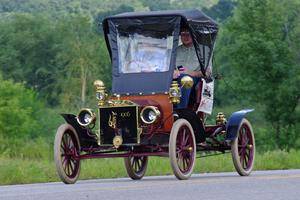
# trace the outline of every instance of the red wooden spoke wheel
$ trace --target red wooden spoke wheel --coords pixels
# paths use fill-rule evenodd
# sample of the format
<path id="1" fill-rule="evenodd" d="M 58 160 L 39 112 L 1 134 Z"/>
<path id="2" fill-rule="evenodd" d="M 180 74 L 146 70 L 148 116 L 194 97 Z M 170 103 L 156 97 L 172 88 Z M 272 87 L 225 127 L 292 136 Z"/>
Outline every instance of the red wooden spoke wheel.
<path id="1" fill-rule="evenodd" d="M 134 180 L 138 180 L 142 178 L 144 175 L 146 171 L 148 162 L 148 157 L 146 156 L 132 156 L 124 158 L 124 161 L 126 169 L 128 176 Z"/>
<path id="2" fill-rule="evenodd" d="M 187 120 L 183 119 L 179 119 L 174 122 L 171 132 L 169 142 L 169 155 L 172 169 L 174 174 L 178 179 L 183 180 L 188 179 L 192 174 L 195 162 L 196 154 L 196 147 L 195 138 L 192 126 Z"/>
<path id="3" fill-rule="evenodd" d="M 60 178 L 64 183 L 68 184 L 72 184 L 76 182 L 79 176 L 80 170 L 80 159 L 78 159 L 80 149 L 80 145 L 79 140 L 77 134 L 75 130 L 71 125 L 67 124 L 62 124 L 58 129 L 55 137 L 54 150 L 54 156 L 57 172 Z"/>
<path id="4" fill-rule="evenodd" d="M 231 145 L 232 155 L 233 162 L 237 172 L 242 176 L 248 176 L 251 172 L 253 168 L 255 157 L 255 140 L 253 132 L 251 125 L 249 121 L 245 119 L 243 119 L 238 130 L 238 134 L 236 138 L 232 143 Z"/>

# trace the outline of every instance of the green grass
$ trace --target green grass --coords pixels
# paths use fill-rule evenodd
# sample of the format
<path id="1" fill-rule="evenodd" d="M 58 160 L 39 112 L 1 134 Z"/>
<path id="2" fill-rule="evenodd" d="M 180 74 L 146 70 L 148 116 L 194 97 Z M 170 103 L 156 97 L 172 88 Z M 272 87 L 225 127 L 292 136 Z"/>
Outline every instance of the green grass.
<path id="1" fill-rule="evenodd" d="M 43 182 L 60 181 L 56 174 L 55 167 L 53 160 L 49 158 L 52 153 L 50 150 L 47 156 L 43 156 L 38 158 L 32 158 L 16 157 L 14 158 L 3 155 L 0 156 L 0 185 Z M 104 178 L 123 177 L 127 177 L 126 171 L 123 163 L 123 159 L 119 158 L 114 159 L 110 158 L 111 159 L 100 159 L 86 160 L 82 161 L 80 179 Z M 289 152 L 279 150 L 270 152 L 258 153 L 256 154 L 256 158 L 254 170 L 286 169 L 291 169 L 300 168 L 300 151 L 293 150 Z M 231 154 L 225 154 L 223 155 L 218 155 L 209 157 L 199 158 L 197 159 L 194 173 L 213 172 L 224 172 L 235 171 L 231 158 Z M 150 176 L 153 175 L 170 175 L 172 172 L 168 158 L 150 157 L 146 175 Z"/>

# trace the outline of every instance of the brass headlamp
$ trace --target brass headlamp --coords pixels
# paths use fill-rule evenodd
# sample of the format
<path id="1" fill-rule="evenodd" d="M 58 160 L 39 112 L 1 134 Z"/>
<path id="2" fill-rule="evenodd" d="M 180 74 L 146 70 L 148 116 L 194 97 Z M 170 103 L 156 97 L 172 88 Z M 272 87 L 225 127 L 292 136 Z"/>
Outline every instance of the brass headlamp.
<path id="1" fill-rule="evenodd" d="M 158 108 L 154 106 L 147 106 L 145 107 L 141 110 L 140 117 L 142 121 L 146 124 L 151 124 L 157 121 L 157 120 L 160 116 L 161 114 Z"/>
<path id="2" fill-rule="evenodd" d="M 91 109 L 85 108 L 81 110 L 77 116 L 77 120 L 78 124 L 82 126 L 87 127 L 90 125 L 95 123 L 96 119 L 96 115 Z"/>
<path id="3" fill-rule="evenodd" d="M 171 88 L 170 86 L 169 92 L 169 96 L 171 103 L 176 104 L 180 103 L 181 93 L 181 91 L 177 82 L 178 81 L 172 81 Z"/>
<path id="4" fill-rule="evenodd" d="M 96 91 L 96 97 L 98 100 L 98 104 L 99 106 L 103 106 L 104 105 L 107 98 L 107 94 L 105 90 L 105 86 L 103 82 L 100 80 L 96 80 L 95 82 L 94 80 L 94 84 Z"/>

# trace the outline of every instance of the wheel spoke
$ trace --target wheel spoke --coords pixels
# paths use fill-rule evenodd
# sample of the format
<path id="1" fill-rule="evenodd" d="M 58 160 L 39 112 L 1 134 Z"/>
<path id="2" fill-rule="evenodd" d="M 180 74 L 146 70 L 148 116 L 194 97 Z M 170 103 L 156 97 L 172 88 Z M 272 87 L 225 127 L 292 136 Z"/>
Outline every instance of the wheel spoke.
<path id="1" fill-rule="evenodd" d="M 245 147 L 249 142 L 249 139 L 247 135 L 245 135 L 244 138 L 244 143 Z"/>
<path id="2" fill-rule="evenodd" d="M 187 166 L 186 170 L 188 170 L 190 166 L 191 159 L 189 157 L 185 159 L 186 161 L 186 166 Z"/>
<path id="3" fill-rule="evenodd" d="M 138 166 L 138 170 L 137 170 L 138 172 L 141 168 L 141 166 L 142 164 L 140 159 L 138 159 L 137 162 Z"/>
<path id="4" fill-rule="evenodd" d="M 249 168 L 248 167 L 249 157 L 245 156 L 245 169 Z"/>
<path id="5" fill-rule="evenodd" d="M 184 145 L 187 145 L 187 143 L 190 137 L 189 133 L 186 137 L 185 142 L 184 140 Z"/>
<path id="6" fill-rule="evenodd" d="M 179 163 L 179 166 L 182 161 L 182 154 L 180 154 L 182 153 L 178 154 L 177 161 L 178 165 Z"/>
<path id="7" fill-rule="evenodd" d="M 67 160 L 66 167 L 67 173 L 66 173 L 69 177 L 70 173 L 69 164 L 69 160 Z"/>
<path id="8" fill-rule="evenodd" d="M 67 161 L 67 159 L 65 155 L 63 158 L 62 164 L 65 165 Z"/>
<path id="9" fill-rule="evenodd" d="M 69 176 L 72 176 L 73 171 L 73 167 L 71 161 L 69 163 L 69 173 L 70 171 Z"/>
<path id="10" fill-rule="evenodd" d="M 245 156 L 241 157 L 241 164 L 243 168 L 245 168 L 244 165 L 245 161 L 244 157 Z"/>
<path id="11" fill-rule="evenodd" d="M 66 151 L 63 141 L 61 144 L 61 152 L 66 152 Z"/>
<path id="12" fill-rule="evenodd" d="M 182 135 L 181 140 L 180 146 L 182 147 L 185 143 L 184 144 L 186 135 L 186 130 L 184 127 Z"/>
<path id="13" fill-rule="evenodd" d="M 74 168 L 73 164 L 74 164 L 71 160 L 70 162 L 70 166 L 71 172 L 70 176 L 72 174 L 74 170 Z"/>
<path id="14" fill-rule="evenodd" d="M 134 159 L 133 163 L 134 161 L 134 170 L 137 171 L 138 167 L 138 165 L 136 159 Z"/>
<path id="15" fill-rule="evenodd" d="M 241 163 L 244 158 L 244 152 L 242 151 L 240 155 L 240 162 L 241 160 Z"/>
<path id="16" fill-rule="evenodd" d="M 186 168 L 186 160 L 183 156 L 182 163 L 183 161 L 183 170 L 182 168 L 183 172 Z"/>
<path id="17" fill-rule="evenodd" d="M 242 152 L 243 152 L 244 148 L 240 147 L 242 148 L 239 148 L 239 151 L 238 152 L 240 156 Z"/>
<path id="18" fill-rule="evenodd" d="M 71 139 L 69 134 L 66 135 L 67 141 L 67 145 L 69 149 L 70 147 L 70 141 Z"/>
<path id="19" fill-rule="evenodd" d="M 62 139 L 62 145 L 64 146 L 62 146 L 65 152 L 68 151 L 68 148 L 66 143 L 65 134 Z"/>
<path id="20" fill-rule="evenodd" d="M 65 160 L 62 166 L 63 166 L 64 171 L 66 172 L 67 168 L 67 160 Z"/>
<path id="21" fill-rule="evenodd" d="M 247 149 L 245 149 L 245 157 L 249 157 L 248 158 L 250 157 L 250 151 Z"/>
<path id="22" fill-rule="evenodd" d="M 179 167 L 182 172 L 184 168 L 184 165 L 183 156 L 180 160 L 180 165 L 179 166 L 181 167 Z"/>
<path id="23" fill-rule="evenodd" d="M 243 138 L 242 133 L 243 135 L 242 130 L 240 130 L 238 138 L 238 144 L 244 145 L 243 144 Z"/>
<path id="24" fill-rule="evenodd" d="M 176 149 L 176 153 L 181 153 L 182 152 L 182 148 L 178 147 Z"/>

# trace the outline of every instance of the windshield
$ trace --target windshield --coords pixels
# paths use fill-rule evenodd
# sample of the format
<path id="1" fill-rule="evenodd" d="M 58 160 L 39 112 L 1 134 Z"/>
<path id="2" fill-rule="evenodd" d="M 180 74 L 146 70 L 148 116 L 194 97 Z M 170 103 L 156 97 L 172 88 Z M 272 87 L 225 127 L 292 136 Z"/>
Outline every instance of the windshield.
<path id="1" fill-rule="evenodd" d="M 125 36 L 118 34 L 117 37 L 118 48 L 119 58 L 119 73 L 130 73 L 153 72 L 165 72 L 169 70 L 172 49 L 173 47 L 173 36 L 167 36 L 164 38 L 159 38 L 147 37 L 140 34 L 135 33 L 133 34 L 129 34 Z"/>

